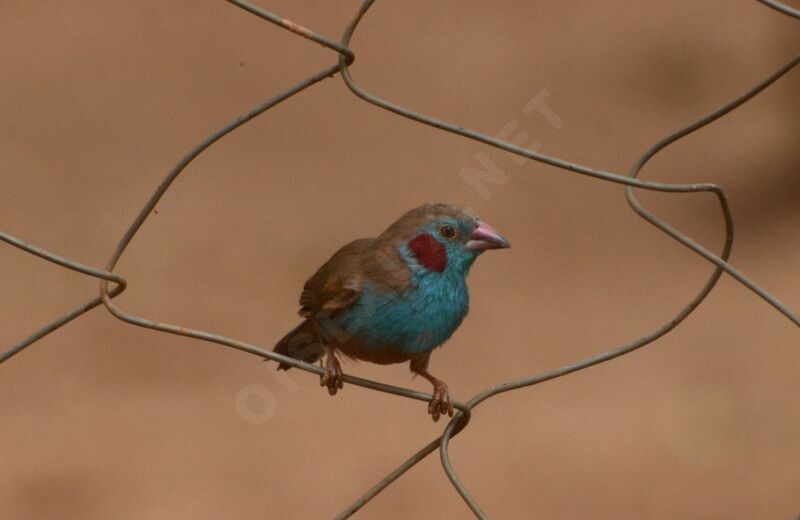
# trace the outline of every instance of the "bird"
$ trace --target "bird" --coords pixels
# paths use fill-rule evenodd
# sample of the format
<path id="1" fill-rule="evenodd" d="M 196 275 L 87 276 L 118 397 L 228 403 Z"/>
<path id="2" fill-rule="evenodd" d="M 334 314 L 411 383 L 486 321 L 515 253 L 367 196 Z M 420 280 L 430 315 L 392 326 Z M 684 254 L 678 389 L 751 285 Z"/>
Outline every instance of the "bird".
<path id="1" fill-rule="evenodd" d="M 431 353 L 448 340 L 464 319 L 469 309 L 469 295 L 466 278 L 475 259 L 487 250 L 509 248 L 511 243 L 495 229 L 481 220 L 473 210 L 452 204 L 428 203 L 408 211 L 375 238 L 356 239 L 339 249 L 305 283 L 299 300 L 302 322 L 275 344 L 274 352 L 313 364 L 325 357 L 320 383 L 332 397 L 343 387 L 343 374 L 338 356 L 380 364 L 410 363 L 411 372 L 428 380 L 434 387 L 427 411 L 435 422 L 445 414 L 452 417 L 454 412 L 448 385 L 428 372 Z M 292 365 L 281 361 L 277 370 L 288 370 Z"/>

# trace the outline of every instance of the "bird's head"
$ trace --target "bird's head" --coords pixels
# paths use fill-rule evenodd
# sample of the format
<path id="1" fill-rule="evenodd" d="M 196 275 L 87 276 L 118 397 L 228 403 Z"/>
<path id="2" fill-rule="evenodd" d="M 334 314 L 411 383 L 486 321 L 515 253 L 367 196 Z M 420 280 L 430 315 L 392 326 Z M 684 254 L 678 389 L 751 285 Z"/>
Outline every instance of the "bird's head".
<path id="1" fill-rule="evenodd" d="M 403 252 L 404 256 L 409 256 L 421 267 L 432 272 L 459 272 L 465 274 L 477 256 L 489 249 L 510 248 L 510 243 L 493 228 L 481 220 L 472 210 L 448 204 L 427 204 L 409 211 L 393 224 L 381 235 L 381 239 L 392 241 Z"/>

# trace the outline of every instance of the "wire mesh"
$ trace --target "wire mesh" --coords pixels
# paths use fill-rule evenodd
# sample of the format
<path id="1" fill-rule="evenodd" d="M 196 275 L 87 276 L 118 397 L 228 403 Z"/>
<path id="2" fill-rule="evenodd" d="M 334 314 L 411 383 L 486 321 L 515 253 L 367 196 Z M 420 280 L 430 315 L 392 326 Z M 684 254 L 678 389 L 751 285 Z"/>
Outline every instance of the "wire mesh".
<path id="1" fill-rule="evenodd" d="M 488 388 L 465 402 L 453 402 L 458 412 L 448 423 L 441 436 L 431 441 L 356 500 L 336 518 L 347 519 L 413 466 L 438 449 L 442 466 L 453 486 L 478 519 L 487 517 L 460 479 L 449 457 L 449 441 L 468 425 L 473 409 L 494 396 L 561 377 L 622 356 L 649 344 L 673 330 L 691 314 L 714 289 L 722 274 L 726 273 L 753 292 L 796 325 L 800 327 L 800 316 L 728 262 L 734 241 L 732 214 L 724 190 L 713 183 L 674 184 L 640 180 L 638 175 L 651 158 L 670 145 L 738 108 L 775 82 L 800 63 L 800 52 L 774 72 L 741 95 L 709 114 L 664 138 L 642 154 L 625 175 L 569 162 L 419 113 L 376 96 L 356 83 L 349 69 L 356 57 L 349 45 L 357 28 L 376 0 L 365 0 L 345 30 L 339 43 L 243 0 L 225 0 L 253 15 L 336 52 L 338 56 L 337 62 L 300 82 L 235 119 L 205 139 L 182 158 L 163 180 L 129 226 L 103 269 L 94 268 L 47 251 L 1 231 L 0 240 L 47 261 L 100 280 L 100 293 L 0 353 L 1 364 L 45 336 L 101 305 L 117 318 L 129 324 L 214 343 L 287 364 L 311 373 L 322 374 L 322 368 L 228 337 L 136 316 L 120 308 L 112 301 L 127 288 L 127 280 L 113 270 L 143 224 L 174 181 L 194 159 L 223 137 L 282 102 L 327 78 L 340 74 L 348 88 L 358 97 L 371 104 L 417 122 L 459 135 L 514 154 L 571 172 L 626 186 L 626 201 L 640 217 L 714 265 L 714 269 L 698 292 L 681 310 L 658 329 L 632 342 L 553 370 Z M 661 192 L 681 193 L 710 192 L 716 196 L 725 222 L 725 241 L 720 254 L 712 252 L 643 207 L 636 198 L 635 188 Z M 422 401 L 430 401 L 432 395 L 344 374 L 344 381 L 361 387 Z M 800 18 L 800 11 L 773 0 L 757 1 L 790 17 Z"/>

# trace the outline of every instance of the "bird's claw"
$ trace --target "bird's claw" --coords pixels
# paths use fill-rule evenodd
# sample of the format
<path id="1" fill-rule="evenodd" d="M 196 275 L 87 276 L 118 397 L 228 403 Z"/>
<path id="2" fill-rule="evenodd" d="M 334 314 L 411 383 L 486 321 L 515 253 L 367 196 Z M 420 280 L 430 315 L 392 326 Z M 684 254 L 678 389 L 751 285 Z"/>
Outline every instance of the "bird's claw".
<path id="1" fill-rule="evenodd" d="M 338 391 L 338 390 L 343 388 L 343 373 L 337 358 L 330 353 L 327 357 L 323 373 L 320 377 L 320 386 L 327 387 L 329 394 L 333 397 Z"/>
<path id="2" fill-rule="evenodd" d="M 447 384 L 441 383 L 434 386 L 433 396 L 428 407 L 428 412 L 432 417 L 433 421 L 437 422 L 442 415 L 447 415 L 452 418 L 454 414 L 454 408 L 451 401 Z"/>

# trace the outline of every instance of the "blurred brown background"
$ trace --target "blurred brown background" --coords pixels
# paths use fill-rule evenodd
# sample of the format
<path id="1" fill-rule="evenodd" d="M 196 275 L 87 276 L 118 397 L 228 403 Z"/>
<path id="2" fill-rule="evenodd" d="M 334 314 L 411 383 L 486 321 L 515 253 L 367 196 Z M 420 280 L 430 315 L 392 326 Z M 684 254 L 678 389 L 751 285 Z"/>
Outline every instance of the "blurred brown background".
<path id="1" fill-rule="evenodd" d="M 223 334 L 268 347 L 298 321 L 296 301 L 303 282 L 334 250 L 353 238 L 377 234 L 405 210 L 428 200 L 469 205 L 512 240 L 513 250 L 482 256 L 471 273 L 472 313 L 450 342 L 433 356 L 432 370 L 463 400 L 492 384 L 544 371 L 631 341 L 668 321 L 702 286 L 711 266 L 636 217 L 625 203 L 622 188 L 531 162 L 521 166 L 502 152 L 394 116 L 354 98 L 338 77 L 307 90 L 224 139 L 185 170 L 138 235 L 117 269 L 131 282 L 118 304 L 141 316 Z M 0 515 L 4 519 L 96 519 L 327 518 L 333 516 L 443 429 L 426 417 L 424 404 L 350 386 L 331 400 L 311 375 L 292 370 L 284 380 L 256 357 L 212 345 L 128 326 L 98 308 L 0 366 Z M 800 513 L 800 334 L 794 325 L 726 276 L 708 300 L 675 332 L 632 355 L 556 381 L 497 397 L 476 410 L 472 425 L 452 443 L 453 464 L 491 518 L 791 519 Z M 79 261 L 101 267 L 145 199 L 182 155 L 223 123 L 336 60 L 335 54 L 221 2 L 5 2 L 0 23 L 0 164 L 0 229 Z M 355 35 L 353 76 L 369 90 L 426 113 L 493 134 L 514 123 L 548 154 L 622 173 L 651 143 L 745 91 L 800 49 L 800 24 L 751 0 L 647 2 L 380 1 Z M 717 182 L 727 189 L 738 226 L 733 263 L 796 310 L 800 308 L 800 70 L 795 70 L 745 107 L 660 154 L 642 176 L 667 182 Z M 96 293 L 97 282 L 0 244 L 0 345 L 9 345 Z M 357 518 L 467 518 L 471 514 L 447 481 L 434 454 L 363 508 Z M 641 193 L 647 206 L 716 251 L 722 243 L 722 222 L 713 197 Z M 273 0 L 259 5 L 337 40 L 359 2 Z M 508 177 L 483 199 L 459 174 L 477 166 L 479 152 L 487 155 Z M 428 382 L 411 378 L 406 365 L 382 367 L 350 363 L 345 372 L 426 391 Z M 562 127 L 522 108 L 542 90 Z"/>

